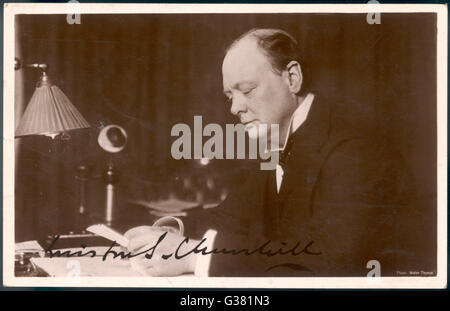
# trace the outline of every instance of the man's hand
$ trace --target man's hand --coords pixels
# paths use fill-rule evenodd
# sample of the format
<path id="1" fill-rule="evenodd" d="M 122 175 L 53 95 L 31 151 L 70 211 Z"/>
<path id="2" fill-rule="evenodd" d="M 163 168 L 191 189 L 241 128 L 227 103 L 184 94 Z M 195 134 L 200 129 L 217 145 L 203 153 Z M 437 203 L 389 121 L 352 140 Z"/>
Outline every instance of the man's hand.
<path id="1" fill-rule="evenodd" d="M 129 241 L 128 250 L 134 254 L 148 250 L 154 246 L 153 255 L 150 259 L 146 258 L 145 254 L 151 254 L 152 250 L 131 259 L 132 268 L 144 274 L 154 276 L 173 276 L 188 273 L 193 273 L 195 270 L 196 259 L 197 255 L 193 253 L 179 259 L 175 259 L 175 252 L 181 243 L 179 255 L 183 255 L 193 249 L 200 241 L 191 240 L 187 243 L 183 243 L 185 237 L 163 228 L 144 226 L 133 228 L 126 232 L 125 236 Z"/>

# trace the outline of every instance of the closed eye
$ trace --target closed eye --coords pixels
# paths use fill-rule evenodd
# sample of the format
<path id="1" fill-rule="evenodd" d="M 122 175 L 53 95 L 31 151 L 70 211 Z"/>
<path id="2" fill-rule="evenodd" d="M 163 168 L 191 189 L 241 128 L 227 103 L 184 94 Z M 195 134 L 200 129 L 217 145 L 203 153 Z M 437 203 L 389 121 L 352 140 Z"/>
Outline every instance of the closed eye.
<path id="1" fill-rule="evenodd" d="M 246 95 L 250 94 L 256 87 L 252 87 L 254 88 L 246 89 L 242 90 L 242 93 Z"/>

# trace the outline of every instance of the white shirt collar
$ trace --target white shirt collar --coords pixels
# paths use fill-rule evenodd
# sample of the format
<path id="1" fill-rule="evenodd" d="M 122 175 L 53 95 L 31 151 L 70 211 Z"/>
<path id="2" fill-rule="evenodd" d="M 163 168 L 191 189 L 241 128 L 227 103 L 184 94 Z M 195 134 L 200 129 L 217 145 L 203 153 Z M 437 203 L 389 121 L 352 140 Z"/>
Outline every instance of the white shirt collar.
<path id="1" fill-rule="evenodd" d="M 307 95 L 300 105 L 296 109 L 291 117 L 290 123 L 283 147 L 281 148 L 274 149 L 273 151 L 283 151 L 287 143 L 289 136 L 297 130 L 306 120 L 312 103 L 314 99 L 314 94 L 310 93 L 307 94 Z"/>

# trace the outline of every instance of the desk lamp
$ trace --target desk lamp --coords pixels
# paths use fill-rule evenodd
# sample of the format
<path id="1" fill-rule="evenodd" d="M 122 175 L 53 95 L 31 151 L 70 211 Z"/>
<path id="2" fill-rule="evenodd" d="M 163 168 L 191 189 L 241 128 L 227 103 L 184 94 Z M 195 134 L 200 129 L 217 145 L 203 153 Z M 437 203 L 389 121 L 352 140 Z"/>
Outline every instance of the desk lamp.
<path id="1" fill-rule="evenodd" d="M 89 128 L 90 125 L 62 91 L 55 85 L 51 81 L 46 73 L 47 65 L 38 63 L 32 64 L 23 64 L 17 57 L 15 60 L 15 70 L 23 68 L 34 68 L 41 71 L 41 75 L 34 92 L 15 131 L 15 138 L 32 135 L 43 135 L 48 136 L 54 139 L 57 135 L 62 134 L 62 138 L 69 138 L 67 132 L 72 130 Z M 85 204 L 85 184 L 86 178 L 78 178 L 80 182 L 80 214 L 84 214 Z M 86 171 L 82 165 L 77 169 Z"/>
<path id="2" fill-rule="evenodd" d="M 41 77 L 37 84 L 33 95 L 15 131 L 15 137 L 34 135 L 45 135 L 54 138 L 59 134 L 72 130 L 78 129 L 89 128 L 89 124 L 61 90 L 51 82 L 46 72 L 47 64 L 27 64 L 22 66 L 19 60 L 16 58 L 15 68 L 16 70 L 22 67 L 36 68 L 41 70 Z"/>

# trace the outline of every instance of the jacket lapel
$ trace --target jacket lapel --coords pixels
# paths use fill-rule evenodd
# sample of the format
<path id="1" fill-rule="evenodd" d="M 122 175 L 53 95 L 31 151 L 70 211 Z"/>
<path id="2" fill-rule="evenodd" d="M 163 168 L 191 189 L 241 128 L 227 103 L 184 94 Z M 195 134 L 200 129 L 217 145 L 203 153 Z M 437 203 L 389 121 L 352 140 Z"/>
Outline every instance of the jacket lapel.
<path id="1" fill-rule="evenodd" d="M 330 124 L 330 107 L 324 102 L 317 101 L 317 96 L 313 102 L 307 119 L 303 125 L 293 134 L 293 145 L 287 161 L 279 194 L 279 202 L 283 203 L 290 194 L 295 191 L 295 196 L 304 202 L 309 204 L 313 186 L 316 180 L 322 163 L 325 157 L 321 154 L 321 148 L 327 140 Z"/>

